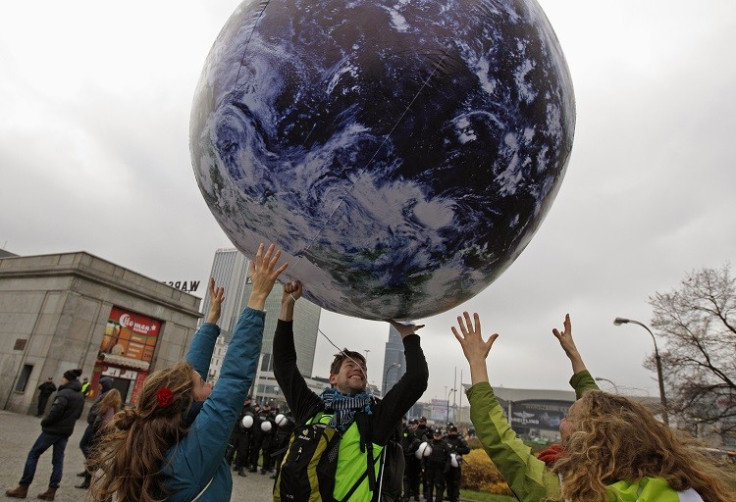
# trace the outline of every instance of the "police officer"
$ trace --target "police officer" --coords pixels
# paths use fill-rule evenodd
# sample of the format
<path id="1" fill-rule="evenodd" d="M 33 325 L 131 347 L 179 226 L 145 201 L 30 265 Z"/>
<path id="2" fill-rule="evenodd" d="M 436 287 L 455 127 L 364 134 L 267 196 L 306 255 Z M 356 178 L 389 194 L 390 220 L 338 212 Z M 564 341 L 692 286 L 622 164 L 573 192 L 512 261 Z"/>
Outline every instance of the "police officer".
<path id="1" fill-rule="evenodd" d="M 447 486 L 447 492 L 450 502 L 458 502 L 461 478 L 462 460 L 462 455 L 469 453 L 469 448 L 466 442 L 458 433 L 457 428 L 454 424 L 450 424 L 447 429 L 447 434 L 444 439 L 450 447 L 451 460 L 450 467 L 445 478 Z M 451 461 L 454 454 L 455 461 Z"/>
<path id="2" fill-rule="evenodd" d="M 275 473 L 270 477 L 277 480 L 280 470 L 282 461 L 286 453 L 291 435 L 296 425 L 292 413 L 288 410 L 280 416 L 276 415 L 277 419 L 276 422 L 277 428 L 271 450 L 271 456 L 275 464 Z"/>
<path id="3" fill-rule="evenodd" d="M 432 501 L 434 493 L 434 502 L 442 502 L 445 488 L 445 476 L 450 468 L 450 454 L 451 446 L 444 440 L 441 429 L 436 429 L 433 433 L 432 441 L 430 443 L 432 450 L 430 454 L 426 459 L 425 468 L 425 486 L 427 490 L 424 497 L 428 501 Z"/>
<path id="4" fill-rule="evenodd" d="M 407 425 L 405 416 L 402 420 L 402 429 L 401 444 L 404 455 L 405 462 L 404 481 L 404 500 L 408 501 L 413 497 L 415 501 L 419 501 L 419 486 L 421 474 L 421 460 L 416 457 L 415 454 L 421 441 L 416 436 L 415 431 L 418 421 L 413 418 Z"/>
<path id="5" fill-rule="evenodd" d="M 272 470 L 273 459 L 269 456 L 269 451 L 273 435 L 275 431 L 275 418 L 272 412 L 270 403 L 266 402 L 256 414 L 253 429 L 253 445 L 250 456 L 251 467 L 250 472 L 257 472 L 258 462 L 259 457 L 262 457 L 261 474 L 265 475 L 268 471 Z"/>

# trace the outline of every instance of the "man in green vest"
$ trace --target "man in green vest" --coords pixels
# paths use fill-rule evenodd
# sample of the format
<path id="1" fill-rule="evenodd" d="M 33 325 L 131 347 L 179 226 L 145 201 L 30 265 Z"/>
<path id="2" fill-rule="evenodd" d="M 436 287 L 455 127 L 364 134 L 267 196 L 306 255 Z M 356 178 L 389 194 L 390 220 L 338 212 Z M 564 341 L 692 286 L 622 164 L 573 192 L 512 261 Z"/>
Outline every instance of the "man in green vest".
<path id="1" fill-rule="evenodd" d="M 343 350 L 336 355 L 330 369 L 329 381 L 331 386 L 318 395 L 309 389 L 298 369 L 293 330 L 294 303 L 302 296 L 302 286 L 298 282 L 285 285 L 273 346 L 274 374 L 298 425 L 295 435 L 299 433 L 301 425 L 316 419 L 340 435 L 334 479 L 320 481 L 334 486 L 332 497 L 335 501 L 369 502 L 380 483 L 376 481 L 380 466 L 379 458 L 384 447 L 397 430 L 403 416 L 426 390 L 429 375 L 426 360 L 420 345 L 420 338 L 415 332 L 424 325 L 405 324 L 389 321 L 401 336 L 404 347 L 406 363 L 406 372 L 393 388 L 388 391 L 382 401 L 377 401 L 366 392 L 367 370 L 365 358 L 357 352 Z M 359 419 L 370 432 L 370 444 L 362 444 L 358 423 Z M 279 500 L 287 482 L 282 474 L 276 483 L 275 500 Z M 312 485 L 312 500 L 323 500 L 318 489 Z"/>

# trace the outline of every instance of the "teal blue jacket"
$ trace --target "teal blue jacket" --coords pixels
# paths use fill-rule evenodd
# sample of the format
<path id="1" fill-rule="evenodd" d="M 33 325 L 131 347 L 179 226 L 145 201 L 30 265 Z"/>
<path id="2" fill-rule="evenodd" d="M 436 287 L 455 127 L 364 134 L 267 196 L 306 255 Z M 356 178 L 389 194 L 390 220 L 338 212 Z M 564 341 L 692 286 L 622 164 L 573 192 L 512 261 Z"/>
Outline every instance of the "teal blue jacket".
<path id="1" fill-rule="evenodd" d="M 239 318 L 226 354 L 218 381 L 187 434 L 181 441 L 170 449 L 164 461 L 163 471 L 165 488 L 171 492 L 166 502 L 190 502 L 211 481 L 209 486 L 198 502 L 219 502 L 229 500 L 232 492 L 232 477 L 224 456 L 230 435 L 255 376 L 261 347 L 265 316 L 264 312 L 246 308 Z M 202 377 L 206 377 L 220 327 L 210 323 L 204 323 L 195 336 L 186 358 Z"/>

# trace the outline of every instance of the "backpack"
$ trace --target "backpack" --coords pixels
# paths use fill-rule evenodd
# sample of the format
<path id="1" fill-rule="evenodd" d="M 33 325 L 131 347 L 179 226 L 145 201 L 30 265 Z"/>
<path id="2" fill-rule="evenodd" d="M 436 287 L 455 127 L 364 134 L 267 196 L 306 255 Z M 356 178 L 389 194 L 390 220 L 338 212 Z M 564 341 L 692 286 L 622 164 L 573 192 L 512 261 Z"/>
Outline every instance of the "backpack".
<path id="1" fill-rule="evenodd" d="M 313 502 L 317 500 L 332 501 L 340 435 L 336 429 L 326 427 L 332 416 L 320 412 L 305 423 L 295 428 L 282 463 L 280 473 L 275 483 L 274 490 L 274 501 L 295 502 Z"/>
<path id="2" fill-rule="evenodd" d="M 274 502 L 336 502 L 333 496 L 338 454 L 341 436 L 337 430 L 327 427 L 332 416 L 321 411 L 295 429 L 281 465 L 281 470 L 274 487 Z M 393 438 L 387 442 L 379 459 L 373 458 L 373 448 L 371 423 L 363 413 L 356 413 L 356 422 L 361 438 L 360 450 L 368 452 L 366 470 L 340 502 L 347 502 L 367 476 L 369 480 L 369 486 L 373 494 L 372 501 L 392 502 L 401 499 L 404 465 L 404 456 L 400 443 Z M 372 467 L 378 459 L 382 462 L 377 479 Z"/>

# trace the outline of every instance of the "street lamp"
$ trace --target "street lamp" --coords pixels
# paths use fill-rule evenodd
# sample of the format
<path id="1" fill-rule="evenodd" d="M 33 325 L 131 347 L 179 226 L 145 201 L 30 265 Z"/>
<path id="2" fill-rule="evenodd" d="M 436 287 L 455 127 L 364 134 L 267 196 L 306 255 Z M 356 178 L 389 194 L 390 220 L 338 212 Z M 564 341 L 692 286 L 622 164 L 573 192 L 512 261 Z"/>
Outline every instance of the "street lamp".
<path id="1" fill-rule="evenodd" d="M 595 380 L 598 381 L 603 381 L 607 382 L 612 385 L 617 395 L 618 393 L 619 395 L 619 390 L 616 384 L 611 380 L 606 378 L 600 377 L 595 377 Z"/>
<path id="2" fill-rule="evenodd" d="M 449 408 L 450 410 L 449 398 L 450 394 L 451 394 L 457 391 L 455 390 L 457 389 L 454 388 L 450 389 L 447 395 L 447 404 L 446 419 L 446 423 L 450 424 L 449 423 Z"/>
<path id="3" fill-rule="evenodd" d="M 656 367 L 657 369 L 660 397 L 663 410 L 662 411 L 663 420 L 666 425 L 669 425 L 668 419 L 667 406 L 662 369 L 661 359 L 659 353 L 655 336 L 649 328 L 644 324 L 638 321 L 624 318 L 616 317 L 613 322 L 616 326 L 630 323 L 638 325 L 644 328 L 650 335 L 654 343 Z"/>

